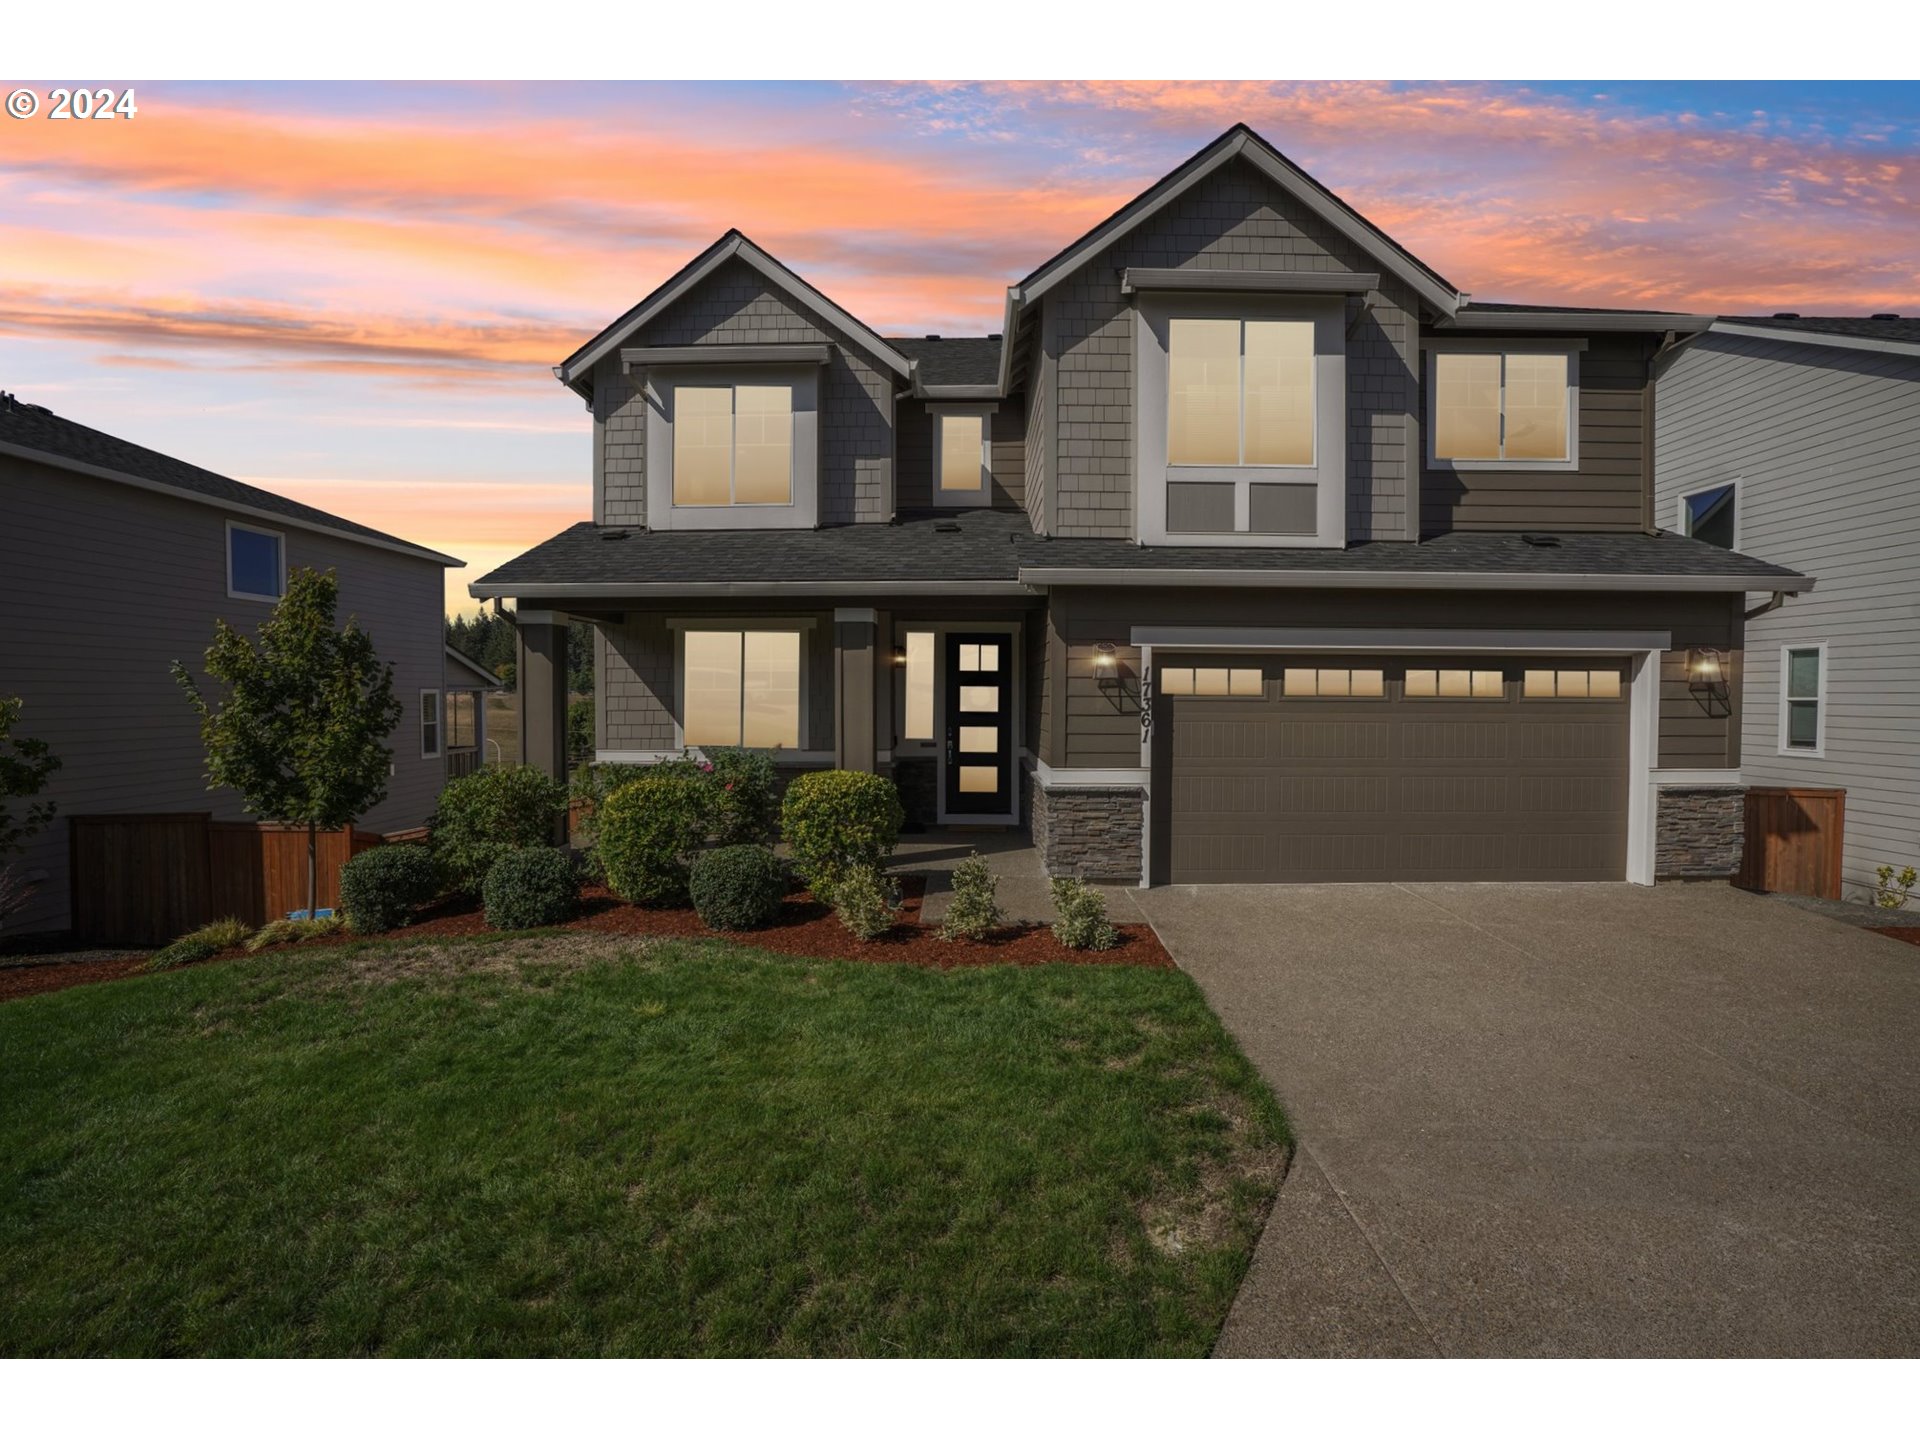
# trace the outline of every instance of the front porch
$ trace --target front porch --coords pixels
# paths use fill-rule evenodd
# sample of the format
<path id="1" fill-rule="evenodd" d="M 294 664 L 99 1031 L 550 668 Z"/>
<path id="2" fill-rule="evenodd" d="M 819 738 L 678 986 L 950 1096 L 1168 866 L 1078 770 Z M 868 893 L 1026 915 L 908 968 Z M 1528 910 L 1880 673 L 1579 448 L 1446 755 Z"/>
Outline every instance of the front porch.
<path id="1" fill-rule="evenodd" d="M 952 898 L 951 871 L 974 852 L 984 858 L 998 879 L 997 900 L 1008 922 L 1050 924 L 1058 917 L 1050 895 L 1048 874 L 1041 851 L 1028 833 L 1013 829 L 989 830 L 947 827 L 902 836 L 891 868 L 900 875 L 923 875 L 927 883 L 920 916 L 926 924 L 939 925 Z M 1093 882 L 1106 898 L 1109 914 L 1116 923 L 1133 923 L 1141 919 L 1123 884 Z"/>

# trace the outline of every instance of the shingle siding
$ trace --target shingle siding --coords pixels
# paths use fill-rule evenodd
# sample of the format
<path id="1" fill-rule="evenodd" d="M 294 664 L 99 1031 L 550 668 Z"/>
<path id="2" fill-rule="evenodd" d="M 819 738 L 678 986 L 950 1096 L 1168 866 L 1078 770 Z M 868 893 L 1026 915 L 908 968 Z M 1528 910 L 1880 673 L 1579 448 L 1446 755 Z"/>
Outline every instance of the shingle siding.
<path id="1" fill-rule="evenodd" d="M 892 511 L 892 378 L 748 265 L 736 260 L 723 266 L 632 338 L 631 346 L 828 343 L 833 347 L 821 392 L 821 524 L 886 520 Z M 609 526 L 646 524 L 645 405 L 643 374 L 624 374 L 617 355 L 602 361 L 595 372 L 595 416 L 603 450 L 596 517 Z"/>
<path id="2" fill-rule="evenodd" d="M 933 505 L 935 456 L 933 416 L 927 402 L 903 401 L 897 407 L 896 503 L 901 510 L 923 509 Z M 1025 396 L 1017 394 L 1000 403 L 991 420 L 989 460 L 992 480 L 991 508 L 1019 510 L 1027 505 L 1025 479 L 1028 461 L 1027 412 Z"/>
<path id="3" fill-rule="evenodd" d="M 1662 527 L 1676 527 L 1680 495 L 1737 479 L 1739 544 L 1746 553 L 1817 576 L 1819 587 L 1746 625 L 1744 722 L 1739 764 L 1746 785 L 1836 787 L 1848 790 L 1843 877 L 1847 894 L 1863 894 L 1877 865 L 1920 863 L 1920 483 L 1920 359 L 1799 343 L 1708 334 L 1664 363 L 1656 381 L 1655 520 Z M 1779 753 L 1780 651 L 1782 646 L 1827 644 L 1827 708 L 1824 756 Z"/>

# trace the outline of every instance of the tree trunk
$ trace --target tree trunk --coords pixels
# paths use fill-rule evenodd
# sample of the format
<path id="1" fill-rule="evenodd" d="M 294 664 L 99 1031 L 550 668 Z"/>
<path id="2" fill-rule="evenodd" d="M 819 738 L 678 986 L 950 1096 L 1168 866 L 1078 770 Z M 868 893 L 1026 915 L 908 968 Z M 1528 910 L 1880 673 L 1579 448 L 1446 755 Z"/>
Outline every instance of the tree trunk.
<path id="1" fill-rule="evenodd" d="M 307 896 L 308 900 L 307 915 L 308 920 L 317 918 L 317 822 L 310 819 L 308 831 L 307 878 Z"/>

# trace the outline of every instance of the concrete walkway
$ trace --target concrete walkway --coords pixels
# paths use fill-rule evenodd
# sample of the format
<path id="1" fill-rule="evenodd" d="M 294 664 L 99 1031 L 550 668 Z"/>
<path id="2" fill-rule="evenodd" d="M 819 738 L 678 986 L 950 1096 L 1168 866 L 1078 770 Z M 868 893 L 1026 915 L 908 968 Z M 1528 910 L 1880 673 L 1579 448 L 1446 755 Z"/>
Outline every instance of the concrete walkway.
<path id="1" fill-rule="evenodd" d="M 1302 1144 L 1217 1348 L 1222 1355 L 1913 1355 L 1920 1350 L 1920 959 L 1913 947 L 1721 886 L 1380 886 L 1374 887 L 1173 887 L 1133 896 L 1287 1106 Z"/>
<path id="2" fill-rule="evenodd" d="M 983 856 L 999 880 L 995 897 L 1009 922 L 1051 923 L 1057 918 L 1043 866 L 1029 836 L 1016 830 L 943 828 L 901 837 L 891 862 L 896 873 L 924 875 L 928 883 L 921 916 L 926 923 L 937 924 L 944 915 L 952 896 L 951 875 L 953 868 L 973 852 Z M 1097 886 L 1107 895 L 1110 915 L 1117 920 L 1136 920 L 1125 886 Z"/>

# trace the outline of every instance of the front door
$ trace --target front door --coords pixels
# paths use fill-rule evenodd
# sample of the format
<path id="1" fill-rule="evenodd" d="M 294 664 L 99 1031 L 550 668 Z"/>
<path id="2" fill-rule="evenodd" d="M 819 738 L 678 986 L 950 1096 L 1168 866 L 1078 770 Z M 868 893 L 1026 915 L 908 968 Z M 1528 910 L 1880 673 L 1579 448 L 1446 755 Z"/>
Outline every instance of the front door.
<path id="1" fill-rule="evenodd" d="M 1009 817 L 1013 811 L 1013 638 L 1007 633 L 950 633 L 946 636 L 944 661 L 946 682 L 944 807 L 948 817 L 977 816 Z"/>

